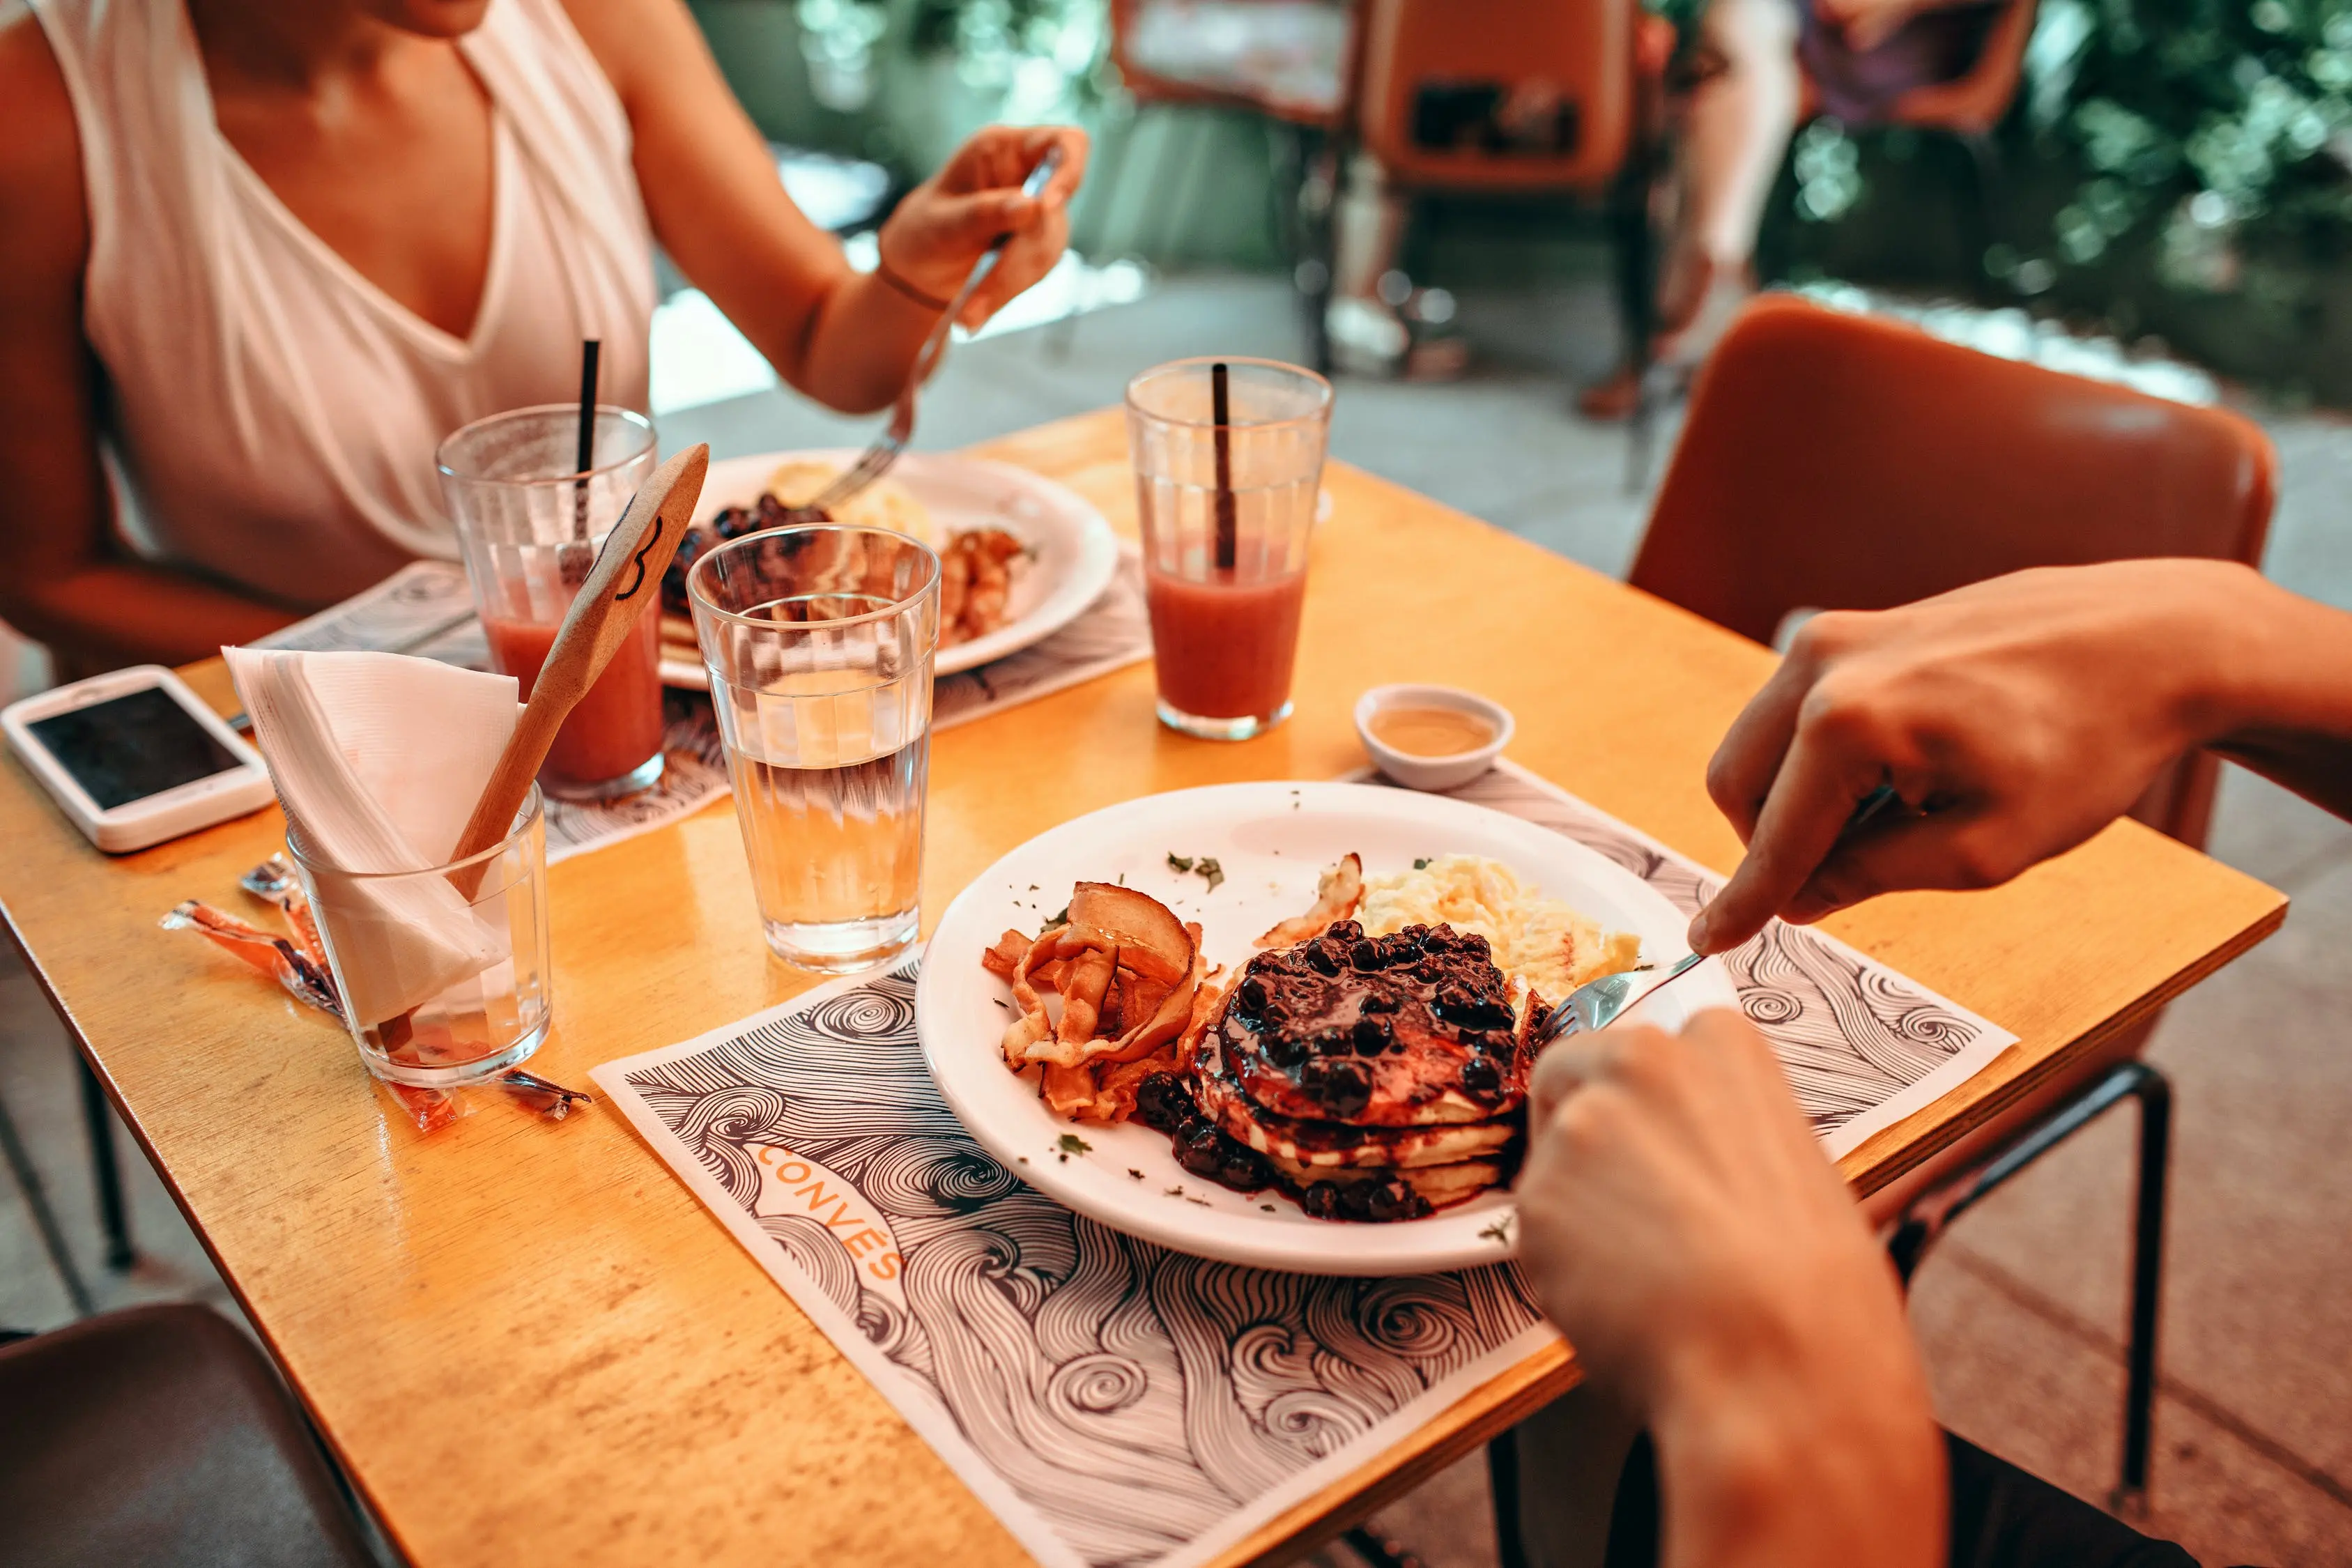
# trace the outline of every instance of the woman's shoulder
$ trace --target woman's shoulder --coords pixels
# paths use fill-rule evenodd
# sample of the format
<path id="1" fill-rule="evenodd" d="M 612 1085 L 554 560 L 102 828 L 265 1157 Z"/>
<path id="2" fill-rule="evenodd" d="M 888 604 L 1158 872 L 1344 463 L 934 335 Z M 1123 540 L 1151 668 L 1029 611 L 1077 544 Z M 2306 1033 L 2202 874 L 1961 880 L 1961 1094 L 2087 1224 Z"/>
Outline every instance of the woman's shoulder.
<path id="1" fill-rule="evenodd" d="M 38 21 L 23 6 L 0 5 L 0 231 L 11 236 L 0 244 L 0 265 L 21 279 L 26 268 L 64 265 L 79 268 L 88 251 L 88 223 L 79 140 L 72 101 L 60 66 Z"/>

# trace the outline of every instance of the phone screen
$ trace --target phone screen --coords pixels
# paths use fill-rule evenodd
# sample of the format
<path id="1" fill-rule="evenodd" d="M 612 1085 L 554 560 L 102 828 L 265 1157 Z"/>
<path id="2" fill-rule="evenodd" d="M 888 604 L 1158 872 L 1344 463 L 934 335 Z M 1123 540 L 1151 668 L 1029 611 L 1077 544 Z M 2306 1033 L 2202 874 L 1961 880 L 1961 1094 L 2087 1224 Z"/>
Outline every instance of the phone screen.
<path id="1" fill-rule="evenodd" d="M 152 687 L 27 722 L 26 728 L 104 811 L 242 766 L 241 762 L 162 688 Z"/>

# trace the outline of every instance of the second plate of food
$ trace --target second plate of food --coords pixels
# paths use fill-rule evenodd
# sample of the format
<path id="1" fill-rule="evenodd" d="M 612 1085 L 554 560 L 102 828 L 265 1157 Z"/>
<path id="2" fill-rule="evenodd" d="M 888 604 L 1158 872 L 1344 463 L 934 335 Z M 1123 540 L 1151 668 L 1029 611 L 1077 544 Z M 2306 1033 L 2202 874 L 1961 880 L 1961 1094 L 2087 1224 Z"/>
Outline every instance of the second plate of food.
<path id="1" fill-rule="evenodd" d="M 836 512 L 836 521 L 895 528 L 913 534 L 938 550 L 964 587 L 951 605 L 943 594 L 942 637 L 934 668 L 942 676 L 968 669 L 1025 647 L 1069 624 L 1098 598 L 1118 570 L 1118 542 L 1100 511 L 1063 485 L 1012 465 L 948 454 L 908 453 L 898 459 L 889 475 Z M 762 496 L 786 502 L 806 500 L 859 455 L 842 449 L 762 454 L 712 463 L 693 521 L 705 534 L 731 509 L 727 532 L 756 527 Z M 666 684 L 699 689 L 709 685 L 683 595 L 682 574 L 672 573 L 664 591 L 661 674 Z"/>
<path id="2" fill-rule="evenodd" d="M 1521 1149 L 1529 990 L 1556 1003 L 1574 981 L 1637 963 L 1668 963 L 1685 952 L 1685 916 L 1629 870 L 1554 831 L 1468 803 L 1384 786 L 1308 782 L 1220 785 L 1146 797 L 1082 816 L 1030 840 L 974 880 L 948 908 L 928 946 L 916 1001 L 920 1043 L 948 1103 L 982 1146 L 1045 1194 L 1104 1225 L 1187 1253 L 1265 1268 L 1332 1274 L 1406 1275 L 1497 1261 L 1516 1254 L 1516 1215 L 1508 1189 Z M 1738 1001 L 1720 965 L 1709 963 L 1639 1009 L 1642 1018 L 1675 1027 L 1696 1011 Z"/>

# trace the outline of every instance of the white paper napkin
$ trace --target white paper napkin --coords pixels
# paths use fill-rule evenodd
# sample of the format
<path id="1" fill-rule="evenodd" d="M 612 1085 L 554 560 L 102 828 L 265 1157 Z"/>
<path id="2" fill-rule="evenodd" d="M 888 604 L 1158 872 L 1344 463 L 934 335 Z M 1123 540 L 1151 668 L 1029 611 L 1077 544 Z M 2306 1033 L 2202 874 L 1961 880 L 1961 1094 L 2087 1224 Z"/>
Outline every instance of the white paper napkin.
<path id="1" fill-rule="evenodd" d="M 520 714 L 516 680 L 415 658 L 367 652 L 306 652 L 229 647 L 222 649 L 281 803 L 313 860 L 352 874 L 422 870 L 447 861 Z M 363 1027 L 406 1012 L 446 988 L 510 957 L 510 942 L 499 910 L 470 907 L 449 880 L 436 877 L 387 882 L 339 878 L 316 910 L 338 968 L 352 1021 Z"/>

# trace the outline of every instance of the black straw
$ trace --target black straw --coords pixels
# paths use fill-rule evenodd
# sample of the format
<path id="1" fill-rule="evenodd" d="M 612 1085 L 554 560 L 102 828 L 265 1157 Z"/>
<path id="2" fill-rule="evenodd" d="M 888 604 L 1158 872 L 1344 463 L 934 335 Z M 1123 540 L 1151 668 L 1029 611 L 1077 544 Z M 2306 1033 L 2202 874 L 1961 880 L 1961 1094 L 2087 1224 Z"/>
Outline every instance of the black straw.
<path id="1" fill-rule="evenodd" d="M 1215 563 L 1220 570 L 1230 571 L 1235 569 L 1237 553 L 1237 517 L 1231 468 L 1229 369 L 1224 362 L 1214 362 L 1212 366 L 1212 383 L 1214 468 Z"/>
<path id="2" fill-rule="evenodd" d="M 586 540 L 588 497 L 585 477 L 593 466 L 595 416 L 601 341 L 593 338 L 583 341 L 575 471 L 583 477 L 575 488 L 574 538 Z"/>

